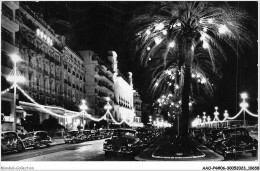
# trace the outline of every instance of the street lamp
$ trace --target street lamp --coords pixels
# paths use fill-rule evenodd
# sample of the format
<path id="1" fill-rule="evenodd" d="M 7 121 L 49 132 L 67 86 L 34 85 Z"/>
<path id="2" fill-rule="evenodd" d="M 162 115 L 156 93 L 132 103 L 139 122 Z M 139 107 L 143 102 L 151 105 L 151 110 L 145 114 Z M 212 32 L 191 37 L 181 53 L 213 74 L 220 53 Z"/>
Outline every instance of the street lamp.
<path id="1" fill-rule="evenodd" d="M 14 104 L 13 115 L 14 119 L 13 124 L 13 131 L 16 131 L 16 124 L 17 120 L 16 111 L 16 90 L 17 84 L 18 82 L 22 83 L 26 81 L 26 80 L 22 75 L 17 68 L 17 62 L 23 61 L 22 60 L 19 55 L 15 54 L 11 54 L 13 55 L 10 55 L 12 62 L 13 60 L 14 65 L 13 69 L 9 75 L 8 74 L 7 81 L 13 82 L 14 84 L 13 83 L 14 89 Z"/>
<path id="2" fill-rule="evenodd" d="M 150 114 L 149 119 L 149 121 L 152 125 L 152 116 Z"/>
<path id="3" fill-rule="evenodd" d="M 80 105 L 80 108 L 82 112 L 83 116 L 83 129 L 85 129 L 84 116 L 86 113 L 86 111 L 88 108 L 86 104 L 86 100 L 82 100 L 81 102 L 83 103 Z"/>
<path id="4" fill-rule="evenodd" d="M 111 111 L 110 110 L 112 109 L 112 107 L 109 102 L 110 100 L 110 98 L 108 97 L 106 97 L 106 101 L 107 101 L 106 105 L 104 107 L 105 110 L 107 110 L 107 113 Z M 107 128 L 109 128 L 109 121 L 107 118 Z M 109 118 L 109 117 L 108 116 L 108 118 Z"/>
<path id="5" fill-rule="evenodd" d="M 206 121 L 206 112 L 203 112 L 203 118 L 202 116 L 203 120 L 203 123 L 207 122 Z"/>
<path id="6" fill-rule="evenodd" d="M 243 122 L 244 127 L 245 125 L 245 109 L 249 106 L 247 102 L 244 100 L 248 98 L 248 97 L 247 93 L 243 92 L 245 93 L 242 93 L 240 94 L 243 101 L 240 103 L 240 107 L 242 108 L 244 117 Z"/>

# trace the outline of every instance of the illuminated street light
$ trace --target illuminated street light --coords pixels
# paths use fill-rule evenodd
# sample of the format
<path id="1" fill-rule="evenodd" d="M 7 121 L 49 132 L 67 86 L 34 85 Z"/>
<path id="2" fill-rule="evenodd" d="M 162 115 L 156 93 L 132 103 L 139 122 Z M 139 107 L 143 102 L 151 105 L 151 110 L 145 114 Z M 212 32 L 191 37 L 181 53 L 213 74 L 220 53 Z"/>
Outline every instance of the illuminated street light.
<path id="1" fill-rule="evenodd" d="M 82 110 L 83 122 L 83 131 L 85 129 L 85 125 L 84 116 L 87 112 L 86 111 L 88 108 L 86 104 L 86 100 L 82 99 L 84 100 L 81 100 L 82 104 L 80 106 L 81 112 Z"/>
<path id="2" fill-rule="evenodd" d="M 106 97 L 106 101 L 107 101 L 106 105 L 104 107 L 105 111 L 106 109 L 108 114 L 109 113 L 112 108 L 112 107 L 109 102 L 110 101 L 110 97 Z M 109 117 L 107 120 L 107 128 L 109 128 L 109 119 L 108 121 Z M 109 116 L 110 115 L 108 115 L 108 116 Z"/>
<path id="3" fill-rule="evenodd" d="M 243 101 L 244 100 L 248 98 L 248 97 L 247 93 L 243 92 L 245 93 L 242 93 L 240 94 Z"/>
<path id="4" fill-rule="evenodd" d="M 225 110 L 223 116 L 224 114 L 224 118 L 227 118 L 229 115 L 227 110 Z"/>
<path id="5" fill-rule="evenodd" d="M 242 93 L 240 94 L 243 101 L 240 103 L 240 107 L 242 108 L 244 117 L 244 121 L 243 123 L 245 126 L 245 109 L 249 106 L 248 103 L 244 100 L 248 98 L 248 97 L 247 93 L 243 92 L 245 93 Z"/>
<path id="6" fill-rule="evenodd" d="M 11 54 L 13 55 L 10 55 L 12 62 L 13 60 L 14 65 L 13 69 L 9 75 L 7 77 L 7 81 L 13 82 L 14 83 L 13 87 L 14 85 L 14 104 L 13 115 L 14 119 L 13 124 L 13 131 L 16 131 L 16 124 L 17 120 L 16 111 L 16 90 L 17 84 L 18 82 L 22 83 L 26 81 L 26 80 L 22 75 L 17 68 L 17 62 L 23 61 L 22 60 L 19 55 L 15 54 Z"/>

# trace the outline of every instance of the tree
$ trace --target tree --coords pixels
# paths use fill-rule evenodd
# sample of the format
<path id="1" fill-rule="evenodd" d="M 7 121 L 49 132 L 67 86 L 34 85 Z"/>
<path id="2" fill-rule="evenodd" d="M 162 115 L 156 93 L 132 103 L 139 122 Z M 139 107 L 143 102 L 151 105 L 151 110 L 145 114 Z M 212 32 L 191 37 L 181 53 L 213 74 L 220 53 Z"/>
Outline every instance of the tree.
<path id="1" fill-rule="evenodd" d="M 64 129 L 65 127 L 63 125 L 59 124 L 58 120 L 55 118 L 50 116 L 50 117 L 49 119 L 45 119 L 40 126 L 41 128 L 41 129 L 49 131 L 52 130 L 60 129 Z"/>
<path id="2" fill-rule="evenodd" d="M 225 60 L 226 57 L 223 46 L 231 48 L 238 57 L 244 46 L 255 47 L 255 42 L 250 31 L 247 27 L 249 27 L 254 23 L 246 12 L 231 5 L 225 2 L 180 2 L 168 1 L 166 2 L 152 2 L 140 10 L 137 10 L 134 19 L 130 23 L 133 27 L 135 35 L 134 39 L 135 55 L 139 58 L 141 63 L 145 66 L 158 60 L 162 62 L 161 68 L 171 68 L 177 75 L 178 79 L 174 83 L 174 87 L 171 91 L 179 93 L 182 102 L 181 109 L 181 130 L 183 135 L 187 135 L 189 123 L 189 98 L 191 94 L 191 86 L 193 75 L 198 76 L 207 86 L 205 90 L 211 89 L 210 78 L 201 75 L 210 69 L 214 75 L 217 71 L 216 63 L 221 55 Z M 160 87 L 163 93 L 166 91 L 165 84 L 160 84 L 155 79 L 152 86 Z M 211 65 L 207 61 L 206 66 L 201 59 L 206 59 Z M 168 58 L 171 62 L 167 63 Z"/>

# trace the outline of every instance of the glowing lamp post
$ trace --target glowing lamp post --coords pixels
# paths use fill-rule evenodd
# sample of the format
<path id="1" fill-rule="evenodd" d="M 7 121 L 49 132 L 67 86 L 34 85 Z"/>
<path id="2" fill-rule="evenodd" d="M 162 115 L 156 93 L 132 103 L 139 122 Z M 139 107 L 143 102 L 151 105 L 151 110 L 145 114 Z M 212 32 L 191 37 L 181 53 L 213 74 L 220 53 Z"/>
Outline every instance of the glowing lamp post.
<path id="1" fill-rule="evenodd" d="M 112 108 L 112 107 L 109 102 L 110 100 L 110 99 L 108 96 L 106 99 L 107 103 L 104 107 L 105 111 L 106 109 L 108 114 Z M 109 128 L 109 121 L 107 118 L 107 128 Z"/>
<path id="2" fill-rule="evenodd" d="M 241 97 L 243 101 L 240 103 L 240 107 L 242 108 L 244 117 L 243 121 L 243 125 L 245 125 L 245 109 L 249 106 L 247 102 L 244 100 L 248 98 L 248 97 L 247 93 L 241 93 Z"/>
<path id="3" fill-rule="evenodd" d="M 225 110 L 223 116 L 224 114 L 224 120 L 226 120 L 229 116 L 228 112 L 229 111 Z"/>
<path id="4" fill-rule="evenodd" d="M 219 117 L 218 107 L 216 105 L 214 115 L 215 116 L 213 120 L 214 121 L 218 122 L 217 123 L 217 129 L 218 127 L 218 123 L 219 125 L 218 121 L 219 121 L 218 115 Z"/>
<path id="5" fill-rule="evenodd" d="M 206 112 L 203 112 L 203 118 L 202 116 L 203 120 L 203 123 L 207 122 L 206 121 Z"/>
<path id="6" fill-rule="evenodd" d="M 84 115 L 86 114 L 86 111 L 88 108 L 86 104 L 86 101 L 84 100 L 82 100 L 82 104 L 80 106 L 81 112 L 82 110 L 83 118 L 83 129 L 85 129 Z"/>
<path id="7" fill-rule="evenodd" d="M 17 62 L 23 61 L 22 60 L 17 54 L 13 54 L 10 56 L 14 64 L 13 70 L 11 72 L 8 76 L 7 79 L 7 81 L 15 83 L 14 84 L 14 104 L 13 115 L 14 119 L 13 124 L 13 131 L 16 131 L 16 124 L 17 120 L 16 111 L 16 90 L 17 84 L 18 82 L 22 83 L 26 81 L 26 80 L 21 74 L 17 68 Z"/>
<path id="8" fill-rule="evenodd" d="M 207 116 L 207 123 L 210 123 L 208 124 L 210 128 L 212 126 L 211 121 L 211 117 L 209 116 Z"/>
<path id="9" fill-rule="evenodd" d="M 152 125 L 152 116 L 150 114 L 149 119 L 149 121 Z"/>

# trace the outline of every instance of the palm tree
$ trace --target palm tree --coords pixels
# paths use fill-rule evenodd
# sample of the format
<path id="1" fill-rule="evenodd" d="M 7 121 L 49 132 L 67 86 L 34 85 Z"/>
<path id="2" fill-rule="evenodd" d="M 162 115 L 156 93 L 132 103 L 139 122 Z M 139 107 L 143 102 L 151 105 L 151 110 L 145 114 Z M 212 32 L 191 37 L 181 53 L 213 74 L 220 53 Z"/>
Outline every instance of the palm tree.
<path id="1" fill-rule="evenodd" d="M 253 47 L 251 32 L 245 27 L 252 21 L 246 12 L 237 8 L 230 6 L 225 2 L 178 2 L 168 1 L 166 2 L 150 2 L 147 6 L 136 13 L 134 19 L 130 23 L 135 31 L 135 55 L 139 58 L 141 63 L 146 66 L 149 65 L 149 61 L 153 61 L 159 58 L 163 59 L 161 66 L 156 68 L 172 68 L 172 71 L 180 72 L 182 76 L 176 87 L 181 87 L 180 91 L 182 102 L 181 110 L 182 108 L 181 123 L 183 123 L 181 129 L 183 135 L 187 135 L 189 122 L 189 97 L 191 93 L 191 84 L 192 74 L 200 70 L 201 74 L 207 70 L 211 69 L 213 74 L 217 72 L 216 63 L 220 56 L 226 58 L 222 45 L 231 47 L 238 56 L 240 51 L 242 51 L 244 45 Z M 205 64 L 201 59 L 209 59 L 211 65 Z M 161 73 L 156 79 L 165 80 Z M 163 86 L 163 84 L 159 85 L 154 79 L 153 86 Z M 167 63 L 168 58 L 172 58 L 172 62 Z M 207 84 L 209 89 L 211 84 Z"/>

